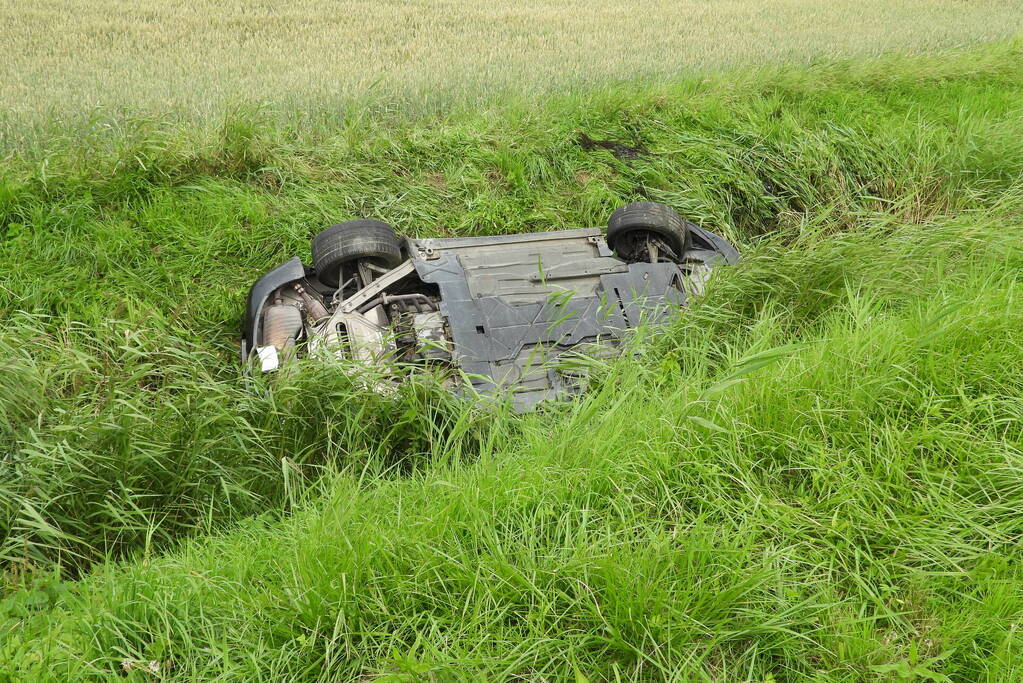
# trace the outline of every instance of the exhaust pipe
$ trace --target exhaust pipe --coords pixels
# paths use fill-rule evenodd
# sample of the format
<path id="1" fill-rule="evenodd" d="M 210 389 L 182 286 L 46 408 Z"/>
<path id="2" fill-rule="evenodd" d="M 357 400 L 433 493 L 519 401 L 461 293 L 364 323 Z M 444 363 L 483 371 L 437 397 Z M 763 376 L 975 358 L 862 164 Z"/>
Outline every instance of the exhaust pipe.
<path id="1" fill-rule="evenodd" d="M 298 307 L 285 304 L 275 304 L 264 307 L 263 345 L 273 345 L 280 353 L 295 346 L 295 340 L 302 329 L 302 315 Z"/>

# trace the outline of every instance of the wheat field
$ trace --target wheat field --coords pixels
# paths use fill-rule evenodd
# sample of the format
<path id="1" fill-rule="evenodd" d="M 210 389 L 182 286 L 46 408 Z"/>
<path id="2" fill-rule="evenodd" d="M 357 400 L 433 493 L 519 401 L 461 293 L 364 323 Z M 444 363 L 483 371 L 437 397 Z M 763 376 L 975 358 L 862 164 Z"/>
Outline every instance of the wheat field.
<path id="1" fill-rule="evenodd" d="M 203 116 L 237 103 L 266 103 L 288 107 L 328 107 L 374 100 L 413 110 L 433 109 L 452 103 L 474 104 L 507 91 L 532 94 L 569 90 L 622 79 L 655 79 L 727 66 L 804 61 L 822 57 L 871 55 L 886 51 L 914 52 L 948 48 L 1012 35 L 1023 29 L 1023 9 L 1018 2 L 942 0 L 646 0 L 481 1 L 477 0 L 295 0 L 286 4 L 264 0 L 88 0 L 0 0 L 0 41 L 5 47 L 0 66 L 0 112 L 9 119 L 47 121 L 100 108 Z"/>

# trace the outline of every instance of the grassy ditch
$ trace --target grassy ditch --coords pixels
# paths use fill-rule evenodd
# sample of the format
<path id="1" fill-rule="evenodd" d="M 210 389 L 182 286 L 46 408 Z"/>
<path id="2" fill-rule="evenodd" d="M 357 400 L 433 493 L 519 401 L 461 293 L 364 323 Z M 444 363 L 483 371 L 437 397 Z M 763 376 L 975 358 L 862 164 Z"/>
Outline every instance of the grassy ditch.
<path id="1" fill-rule="evenodd" d="M 595 679 L 836 680 L 948 676 L 953 680 L 1013 680 L 1019 672 L 1021 437 L 1020 217 L 1023 212 L 1023 78 L 1018 47 L 1002 45 L 948 59 L 780 71 L 756 81 L 693 83 L 564 99 L 547 107 L 468 114 L 399 127 L 358 120 L 314 135 L 264 124 L 257 113 L 228 119 L 213 138 L 152 121 L 8 158 L 0 182 L 0 549 L 6 583 L 0 609 L 0 676 L 64 679 L 125 673 L 145 681 L 140 663 L 157 662 L 160 677 L 239 680 L 334 677 Z M 415 235 L 488 234 L 601 224 L 616 205 L 640 197 L 664 202 L 741 243 L 747 259 L 717 280 L 707 298 L 666 330 L 637 340 L 637 353 L 601 368 L 597 387 L 583 400 L 524 417 L 464 403 L 426 384 L 413 384 L 391 401 L 314 367 L 277 389 L 239 374 L 234 348 L 245 290 L 255 275 L 293 254 L 308 256 L 308 239 L 325 224 L 356 215 L 382 218 Z"/>
<path id="2" fill-rule="evenodd" d="M 1018 676 L 1022 644 L 1014 627 L 1023 613 L 1017 557 L 1023 500 L 1023 383 L 1017 370 L 1023 352 L 1018 221 L 972 216 L 964 220 L 868 230 L 753 252 L 745 265 L 719 279 L 708 299 L 660 336 L 639 343 L 640 354 L 608 365 L 595 391 L 576 403 L 522 418 L 490 414 L 482 431 L 470 405 L 416 414 L 412 424 L 448 425 L 440 438 L 418 442 L 428 464 L 395 478 L 380 470 L 383 454 L 319 481 L 316 496 L 299 497 L 286 518 L 262 515 L 223 533 L 202 536 L 161 557 L 144 552 L 129 563 L 108 565 L 74 587 L 39 572 L 9 599 L 2 660 L 9 675 L 62 678 L 101 677 L 156 661 L 160 676 L 225 680 L 338 678 L 524 678 L 778 680 L 897 680 L 900 672 L 926 671 L 960 680 L 1010 680 Z M 305 418 L 345 421 L 344 391 L 327 394 L 340 408 Z M 468 451 L 464 434 L 455 424 L 478 428 Z M 800 305 L 808 291 L 818 296 L 816 306 Z"/>

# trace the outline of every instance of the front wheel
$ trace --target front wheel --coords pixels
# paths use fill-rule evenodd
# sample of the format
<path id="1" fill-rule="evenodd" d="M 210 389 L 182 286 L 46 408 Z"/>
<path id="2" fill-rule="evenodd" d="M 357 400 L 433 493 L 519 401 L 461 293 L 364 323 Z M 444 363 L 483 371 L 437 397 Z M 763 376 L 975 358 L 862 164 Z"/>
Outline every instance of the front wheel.
<path id="1" fill-rule="evenodd" d="M 651 202 L 634 202 L 616 209 L 612 214 L 608 223 L 607 238 L 608 246 L 621 258 L 627 262 L 655 262 L 664 261 L 681 262 L 684 254 L 691 247 L 691 237 L 685 220 L 672 209 L 662 204 Z"/>
<path id="2" fill-rule="evenodd" d="M 359 265 L 387 269 L 393 268 L 402 263 L 401 242 L 393 227 L 384 222 L 370 219 L 357 219 L 339 223 L 325 229 L 316 235 L 311 246 L 313 264 L 319 281 L 329 286 L 338 287 L 341 283 L 342 267 L 352 263 L 354 273 Z"/>

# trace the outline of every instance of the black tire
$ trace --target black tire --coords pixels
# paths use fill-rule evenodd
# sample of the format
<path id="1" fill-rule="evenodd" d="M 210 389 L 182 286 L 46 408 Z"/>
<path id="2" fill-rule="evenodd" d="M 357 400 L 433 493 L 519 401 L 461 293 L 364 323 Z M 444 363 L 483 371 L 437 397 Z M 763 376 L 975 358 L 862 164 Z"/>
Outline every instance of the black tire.
<path id="1" fill-rule="evenodd" d="M 621 239 L 627 235 L 638 233 L 652 234 L 662 240 L 674 253 L 677 259 L 681 259 L 684 253 L 690 249 L 691 237 L 686 221 L 672 209 L 662 204 L 650 202 L 634 202 L 618 208 L 612 214 L 608 222 L 607 241 L 610 248 L 623 258 L 633 255 L 624 253 L 626 245 L 634 241 Z M 617 243 L 621 249 L 615 247 Z"/>
<path id="2" fill-rule="evenodd" d="M 323 230 L 314 237 L 311 247 L 313 264 L 319 281 L 335 288 L 340 284 L 338 278 L 340 266 L 357 260 L 367 259 L 379 265 L 392 268 L 400 264 L 403 260 L 401 252 L 401 243 L 392 226 L 381 221 L 369 219 L 357 219 L 339 223 Z"/>

